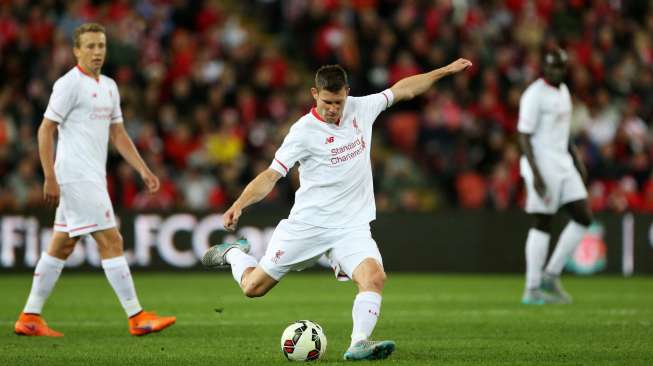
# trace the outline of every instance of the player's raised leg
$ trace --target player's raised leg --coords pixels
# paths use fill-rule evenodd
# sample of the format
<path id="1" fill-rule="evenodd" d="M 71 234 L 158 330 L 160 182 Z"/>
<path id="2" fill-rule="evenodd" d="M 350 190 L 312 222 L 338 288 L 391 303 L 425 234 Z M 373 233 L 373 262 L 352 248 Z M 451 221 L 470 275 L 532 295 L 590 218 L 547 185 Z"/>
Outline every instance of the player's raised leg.
<path id="1" fill-rule="evenodd" d="M 15 325 L 15 333 L 19 335 L 40 336 L 63 336 L 63 334 L 50 328 L 41 316 L 41 313 L 44 305 L 59 278 L 64 266 L 65 259 L 71 254 L 78 239 L 78 238 L 69 238 L 68 233 L 55 231 L 53 235 L 47 252 L 43 252 L 35 268 L 31 290 L 25 306 Z"/>
<path id="2" fill-rule="evenodd" d="M 257 260 L 253 256 L 249 255 L 250 245 L 246 239 L 240 239 L 233 243 L 224 243 L 213 246 L 206 251 L 202 258 L 202 264 L 207 267 L 212 268 L 218 268 L 229 265 L 231 266 L 232 274 L 234 279 L 239 285 L 247 297 L 259 297 L 264 295 L 279 282 L 270 276 L 259 266 L 257 266 Z"/>
<path id="3" fill-rule="evenodd" d="M 102 260 L 101 262 L 106 276 L 129 319 L 129 330 L 132 335 L 140 336 L 160 331 L 174 324 L 177 318 L 173 317 L 166 317 L 158 316 L 152 312 L 143 311 L 135 291 L 135 288 L 128 264 L 123 252 L 123 242 L 122 237 L 115 227 L 109 229 L 93 232 L 92 235 L 97 242 Z"/>
<path id="4" fill-rule="evenodd" d="M 381 265 L 376 259 L 370 258 L 366 258 L 357 266 L 353 273 L 353 281 L 357 284 L 359 292 L 355 298 L 352 310 L 353 326 L 350 346 L 344 355 L 344 360 L 360 360 L 383 359 L 388 357 L 395 349 L 395 342 L 386 340 L 382 341 L 371 341 L 369 339 L 376 325 L 380 312 L 382 298 L 381 294 L 385 283 L 386 275 Z"/>
<path id="5" fill-rule="evenodd" d="M 585 199 L 568 203 L 563 206 L 572 219 L 567 225 L 561 234 L 555 249 L 546 267 L 542 280 L 541 289 L 546 292 L 555 297 L 556 301 L 562 303 L 570 303 L 572 300 L 571 296 L 565 291 L 560 282 L 560 275 L 567 259 L 574 251 L 577 247 L 591 222 L 591 213 Z"/>

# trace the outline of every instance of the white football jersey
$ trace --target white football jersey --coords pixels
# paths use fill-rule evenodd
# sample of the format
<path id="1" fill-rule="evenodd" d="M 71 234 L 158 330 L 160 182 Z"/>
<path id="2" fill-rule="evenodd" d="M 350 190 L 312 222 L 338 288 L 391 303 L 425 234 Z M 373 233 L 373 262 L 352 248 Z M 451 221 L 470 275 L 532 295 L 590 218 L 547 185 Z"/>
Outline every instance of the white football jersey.
<path id="1" fill-rule="evenodd" d="M 55 82 L 44 117 L 58 123 L 58 138 L 55 163 L 55 173 L 59 184 L 81 181 L 94 181 L 106 184 L 106 163 L 108 150 L 109 128 L 111 123 L 122 123 L 122 114 L 120 104 L 120 97 L 117 86 L 113 79 L 102 75 L 97 79 L 77 66 Z"/>
<path id="2" fill-rule="evenodd" d="M 295 194 L 295 202 L 290 214 L 289 219 L 324 228 L 341 228 L 365 225 L 376 218 L 376 213 L 370 155 L 373 123 L 378 115 L 393 103 L 393 94 L 389 89 L 382 92 L 362 97 L 347 97 L 341 120 L 336 124 L 327 123 L 321 119 L 314 108 L 294 124 L 275 155 L 271 168 L 284 176 L 295 164 L 299 162 L 300 187 Z"/>
<path id="3" fill-rule="evenodd" d="M 568 150 L 572 103 L 568 87 L 563 83 L 557 88 L 549 84 L 541 78 L 532 83 L 524 92 L 520 101 L 518 132 L 531 134 L 531 142 L 537 166 L 543 176 L 564 176 L 575 170 L 572 158 Z M 523 160 L 522 168 L 531 168 L 526 164 Z"/>

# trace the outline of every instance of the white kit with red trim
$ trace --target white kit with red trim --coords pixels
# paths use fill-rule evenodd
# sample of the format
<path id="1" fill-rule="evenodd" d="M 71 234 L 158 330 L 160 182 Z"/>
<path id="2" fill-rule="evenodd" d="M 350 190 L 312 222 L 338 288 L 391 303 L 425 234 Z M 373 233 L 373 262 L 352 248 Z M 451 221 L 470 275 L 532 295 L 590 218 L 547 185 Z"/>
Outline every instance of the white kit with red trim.
<path id="1" fill-rule="evenodd" d="M 587 191 L 580 175 L 574 165 L 572 157 L 569 151 L 569 141 L 572 105 L 571 97 L 567 86 L 563 83 L 557 87 L 550 84 L 541 78 L 532 83 L 525 91 L 521 98 L 518 127 L 519 132 L 529 134 L 535 159 L 535 163 L 543 178 L 546 186 L 546 193 L 544 197 L 540 197 L 534 186 L 534 174 L 530 165 L 525 156 L 520 159 L 520 171 L 525 183 L 527 194 L 527 198 L 524 209 L 529 213 L 554 214 L 563 204 L 587 198 Z"/>
<path id="2" fill-rule="evenodd" d="M 375 219 L 376 215 L 370 157 L 372 129 L 376 117 L 393 103 L 393 93 L 389 89 L 382 92 L 362 97 L 347 97 L 341 120 L 335 124 L 327 123 L 321 119 L 315 108 L 295 122 L 275 155 L 271 168 L 285 176 L 295 164 L 299 162 L 300 187 L 295 194 L 295 202 L 288 219 L 324 228 L 340 228 L 364 225 Z"/>
<path id="3" fill-rule="evenodd" d="M 115 226 L 115 219 L 111 201 L 107 192 L 106 173 L 106 165 L 110 128 L 110 124 L 123 122 L 120 104 L 120 96 L 116 83 L 110 78 L 103 75 L 96 77 L 77 66 L 56 81 L 44 117 L 58 124 L 58 139 L 55 160 L 55 174 L 60 187 L 60 201 L 55 216 L 54 231 L 66 232 L 72 237 L 86 234 Z"/>
<path id="4" fill-rule="evenodd" d="M 55 173 L 59 184 L 81 181 L 92 181 L 106 183 L 106 165 L 109 136 L 109 127 L 111 123 L 122 123 L 122 116 L 119 93 L 115 81 L 101 74 L 98 78 L 86 73 L 81 67 L 77 66 L 56 81 L 44 117 L 58 123 L 58 139 L 55 164 Z"/>
<path id="5" fill-rule="evenodd" d="M 520 101 L 520 106 L 518 128 L 519 132 L 531 134 L 531 142 L 538 167 L 544 176 L 564 176 L 575 171 L 572 158 L 568 151 L 572 106 L 570 94 L 567 87 L 563 82 L 558 88 L 549 84 L 541 78 L 532 83 L 524 92 Z"/>

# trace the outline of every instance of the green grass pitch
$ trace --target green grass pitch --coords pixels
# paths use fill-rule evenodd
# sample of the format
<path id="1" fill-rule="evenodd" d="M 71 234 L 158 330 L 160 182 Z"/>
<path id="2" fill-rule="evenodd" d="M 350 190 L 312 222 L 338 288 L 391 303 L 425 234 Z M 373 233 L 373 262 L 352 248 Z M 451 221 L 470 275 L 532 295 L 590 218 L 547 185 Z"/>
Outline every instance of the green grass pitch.
<path id="1" fill-rule="evenodd" d="M 4 274 L 0 276 L 0 365 L 289 365 L 279 347 L 281 331 L 295 319 L 312 319 L 323 326 L 328 339 L 328 349 L 320 364 L 343 364 L 342 355 L 348 344 L 351 327 L 351 304 L 356 291 L 351 283 L 339 283 L 327 272 L 291 273 L 266 297 L 248 300 L 240 292 L 228 271 L 216 273 L 134 273 L 141 303 L 147 308 L 177 317 L 177 324 L 161 333 L 139 338 L 128 335 L 125 316 L 102 273 L 86 274 L 64 273 L 46 307 L 44 315 L 52 327 L 66 334 L 61 339 L 20 337 L 13 334 L 13 324 L 25 301 L 31 281 L 30 274 Z M 383 300 L 381 317 L 373 338 L 395 340 L 398 348 L 389 359 L 377 363 L 404 365 L 653 365 L 653 277 L 624 278 L 603 276 L 587 278 L 567 276 L 563 282 L 576 301 L 570 305 L 528 306 L 519 304 L 523 281 L 520 275 L 448 275 L 390 273 Z"/>

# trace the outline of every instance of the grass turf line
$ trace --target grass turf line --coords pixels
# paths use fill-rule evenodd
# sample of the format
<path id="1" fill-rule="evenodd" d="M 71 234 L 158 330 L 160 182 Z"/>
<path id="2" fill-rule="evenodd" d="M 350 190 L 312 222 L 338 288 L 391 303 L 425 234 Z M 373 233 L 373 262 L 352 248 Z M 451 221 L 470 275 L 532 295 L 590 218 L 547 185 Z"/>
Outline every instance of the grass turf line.
<path id="1" fill-rule="evenodd" d="M 66 333 L 62 339 L 22 337 L 13 335 L 13 324 L 26 299 L 31 281 L 31 275 L 3 274 L 0 278 L 3 299 L 0 303 L 0 365 L 173 365 L 288 365 L 280 349 L 280 335 L 287 324 L 298 319 L 312 319 L 324 327 L 328 340 L 328 349 L 320 365 L 343 364 L 342 355 L 348 345 L 351 328 L 351 305 L 356 291 L 352 283 L 337 283 L 328 272 L 290 274 L 264 298 L 248 299 L 243 296 L 228 272 L 179 274 L 134 273 L 141 304 L 164 315 L 177 315 L 177 324 L 162 333 L 139 338 L 130 336 L 127 331 L 127 322 L 118 302 L 102 273 L 86 274 L 64 273 L 46 306 L 44 314 L 52 328 Z M 527 306 L 519 304 L 523 283 L 522 276 L 405 274 L 390 273 L 384 295 L 381 315 L 373 339 L 395 339 L 398 350 L 383 364 L 418 365 L 653 365 L 653 277 L 624 278 L 603 276 L 584 278 L 566 276 L 563 282 L 576 301 L 571 305 Z"/>

